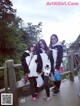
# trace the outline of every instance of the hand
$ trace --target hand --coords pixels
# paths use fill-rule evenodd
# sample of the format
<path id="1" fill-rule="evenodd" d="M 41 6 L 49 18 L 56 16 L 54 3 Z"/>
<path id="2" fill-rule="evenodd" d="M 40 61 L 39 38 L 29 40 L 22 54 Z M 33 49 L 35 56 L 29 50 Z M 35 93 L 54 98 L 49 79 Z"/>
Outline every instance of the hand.
<path id="1" fill-rule="evenodd" d="M 31 72 L 28 70 L 27 73 L 28 74 Z"/>
<path id="2" fill-rule="evenodd" d="M 26 80 L 28 80 L 28 74 L 26 72 L 25 79 Z"/>
<path id="3" fill-rule="evenodd" d="M 49 77 L 51 77 L 51 73 L 49 73 Z"/>
<path id="4" fill-rule="evenodd" d="M 55 69 L 54 72 L 59 70 L 57 69 Z"/>

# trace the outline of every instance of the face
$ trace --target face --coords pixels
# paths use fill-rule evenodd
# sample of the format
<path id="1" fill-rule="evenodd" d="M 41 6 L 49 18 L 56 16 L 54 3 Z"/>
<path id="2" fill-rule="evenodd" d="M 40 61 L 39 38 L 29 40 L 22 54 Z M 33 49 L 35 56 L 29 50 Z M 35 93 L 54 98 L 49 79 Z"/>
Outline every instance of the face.
<path id="1" fill-rule="evenodd" d="M 57 43 L 58 42 L 56 37 L 54 36 L 52 36 L 51 39 L 51 41 L 53 45 Z"/>
<path id="2" fill-rule="evenodd" d="M 39 44 L 42 49 L 46 48 L 45 47 L 44 43 L 40 41 Z"/>
<path id="3" fill-rule="evenodd" d="M 34 44 L 30 47 L 30 51 L 33 52 L 35 50 L 36 44 Z"/>

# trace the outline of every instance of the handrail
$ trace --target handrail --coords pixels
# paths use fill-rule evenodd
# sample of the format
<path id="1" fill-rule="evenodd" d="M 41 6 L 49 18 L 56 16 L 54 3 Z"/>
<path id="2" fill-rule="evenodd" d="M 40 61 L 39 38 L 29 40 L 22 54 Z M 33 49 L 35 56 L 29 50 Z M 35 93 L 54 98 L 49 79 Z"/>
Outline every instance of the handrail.
<path id="1" fill-rule="evenodd" d="M 4 67 L 0 67 L 0 70 L 4 70 Z"/>
<path id="2" fill-rule="evenodd" d="M 17 89 L 20 88 L 16 86 L 16 79 L 15 68 L 19 68 L 18 67 L 22 68 L 22 65 L 20 64 L 14 64 L 14 61 L 12 60 L 6 60 L 3 67 L 0 67 L 0 71 L 4 71 L 4 80 L 5 86 L 5 90 L 8 90 L 8 78 L 7 78 L 9 75 L 9 83 L 10 89 L 14 96 L 13 95 L 14 99 L 13 101 L 15 106 L 19 106 L 18 99 Z M 71 71 L 68 71 L 61 73 L 61 75 L 70 74 L 70 80 L 73 81 L 74 81 L 74 76 L 73 73 L 74 67 L 73 63 L 74 65 L 73 58 L 74 54 L 78 54 L 76 53 L 70 52 L 70 54 L 68 55 L 63 56 L 66 57 L 70 56 L 70 60 L 71 66 L 70 65 L 71 70 L 70 68 Z M 7 73 L 8 73 L 8 74 L 7 75 Z"/>
<path id="3" fill-rule="evenodd" d="M 14 64 L 14 68 L 19 67 L 21 67 L 21 64 Z"/>

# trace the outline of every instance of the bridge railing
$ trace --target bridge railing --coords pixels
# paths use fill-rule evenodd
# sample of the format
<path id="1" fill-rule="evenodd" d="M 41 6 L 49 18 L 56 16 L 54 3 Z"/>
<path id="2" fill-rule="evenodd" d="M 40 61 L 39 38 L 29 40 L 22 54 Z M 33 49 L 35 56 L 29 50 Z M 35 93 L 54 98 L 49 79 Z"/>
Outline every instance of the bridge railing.
<path id="1" fill-rule="evenodd" d="M 12 60 L 6 60 L 3 66 L 4 67 L 0 67 L 0 71 L 4 71 L 4 81 L 5 91 L 7 94 L 8 90 L 8 84 L 10 88 L 10 92 L 13 93 L 13 105 L 15 106 L 19 106 L 18 98 L 18 94 L 17 89 L 18 89 L 16 85 L 16 79 L 15 68 L 21 67 L 20 68 L 22 67 L 21 64 L 14 64 L 14 61 Z M 70 76 L 70 80 L 73 81 L 74 81 L 74 70 L 73 72 L 74 68 L 74 61 L 73 63 L 74 57 L 74 53 L 71 51 L 69 55 L 67 55 L 67 57 L 70 56 L 70 64 L 71 62 L 70 66 L 70 70 L 62 73 L 60 74 L 63 75 L 69 74 Z"/>

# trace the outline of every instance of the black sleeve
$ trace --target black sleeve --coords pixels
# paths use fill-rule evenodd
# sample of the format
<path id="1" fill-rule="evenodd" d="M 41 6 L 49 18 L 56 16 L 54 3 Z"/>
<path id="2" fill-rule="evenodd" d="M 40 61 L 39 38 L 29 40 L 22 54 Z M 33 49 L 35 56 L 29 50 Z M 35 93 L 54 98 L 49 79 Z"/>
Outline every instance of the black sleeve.
<path id="1" fill-rule="evenodd" d="M 28 73 L 26 74 L 30 73 L 28 66 L 26 62 L 26 59 L 25 59 L 28 55 L 29 57 L 29 53 L 24 52 L 22 55 L 21 60 L 22 67 L 24 71 L 24 74 Z"/>
<path id="2" fill-rule="evenodd" d="M 59 69 L 62 61 L 63 55 L 63 47 L 60 45 L 58 45 L 58 49 L 57 56 L 56 64 L 55 68 L 58 69 Z"/>
<path id="3" fill-rule="evenodd" d="M 51 65 L 51 72 L 54 73 L 54 61 L 52 53 L 52 50 L 50 50 L 50 56 L 49 54 Z"/>
<path id="4" fill-rule="evenodd" d="M 37 54 L 37 72 L 40 73 L 42 72 L 42 65 L 43 67 L 42 60 L 40 54 Z"/>

